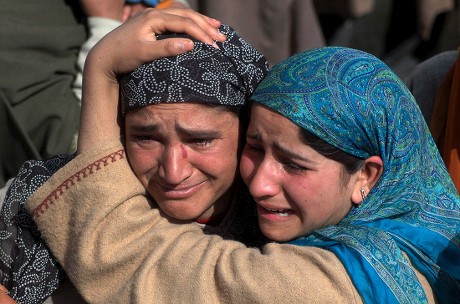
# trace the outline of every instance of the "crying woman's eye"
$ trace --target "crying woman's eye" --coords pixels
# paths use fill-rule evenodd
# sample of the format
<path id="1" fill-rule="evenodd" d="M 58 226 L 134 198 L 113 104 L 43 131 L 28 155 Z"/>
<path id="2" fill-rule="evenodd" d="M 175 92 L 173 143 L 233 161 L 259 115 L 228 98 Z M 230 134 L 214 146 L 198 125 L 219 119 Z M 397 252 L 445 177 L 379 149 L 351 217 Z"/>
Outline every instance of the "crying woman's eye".
<path id="1" fill-rule="evenodd" d="M 247 149 L 252 152 L 259 153 L 264 153 L 264 149 L 262 147 L 255 145 L 249 144 L 251 143 L 246 143 L 246 149 Z"/>
<path id="2" fill-rule="evenodd" d="M 187 144 L 199 147 L 208 147 L 212 144 L 215 139 L 216 138 L 193 138 L 187 140 Z"/>
<path id="3" fill-rule="evenodd" d="M 287 172 L 295 173 L 299 173 L 303 172 L 307 170 L 308 169 L 304 167 L 292 162 L 286 162 L 282 164 L 284 165 L 283 166 Z"/>

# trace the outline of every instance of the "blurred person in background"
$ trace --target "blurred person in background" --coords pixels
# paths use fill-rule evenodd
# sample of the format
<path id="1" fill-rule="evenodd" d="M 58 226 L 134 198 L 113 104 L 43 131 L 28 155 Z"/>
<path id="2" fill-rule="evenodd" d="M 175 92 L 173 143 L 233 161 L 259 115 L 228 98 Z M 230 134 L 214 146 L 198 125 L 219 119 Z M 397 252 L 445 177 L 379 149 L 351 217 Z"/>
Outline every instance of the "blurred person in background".
<path id="1" fill-rule="evenodd" d="M 271 66 L 292 55 L 301 51 L 311 48 L 325 46 L 325 42 L 312 0 L 287 0 L 283 1 L 265 0 L 254 0 L 250 1 L 240 0 L 189 0 L 190 6 L 194 9 L 203 14 L 230 24 L 251 44 L 266 56 Z"/>

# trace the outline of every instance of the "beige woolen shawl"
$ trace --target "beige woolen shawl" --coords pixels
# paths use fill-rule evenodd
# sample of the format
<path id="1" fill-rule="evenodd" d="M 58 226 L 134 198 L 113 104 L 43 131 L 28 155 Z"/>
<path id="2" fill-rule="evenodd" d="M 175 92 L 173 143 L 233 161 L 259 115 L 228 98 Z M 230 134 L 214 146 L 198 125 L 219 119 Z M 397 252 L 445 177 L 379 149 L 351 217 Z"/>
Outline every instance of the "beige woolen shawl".
<path id="1" fill-rule="evenodd" d="M 130 168 L 120 141 L 116 140 L 106 145 L 96 148 L 91 153 L 79 155 L 56 173 L 29 199 L 27 206 L 52 251 L 82 295 L 91 303 L 363 303 L 343 266 L 333 253 L 319 248 L 271 243 L 260 249 L 246 247 L 239 242 L 223 240 L 220 236 L 204 235 L 202 229 L 196 224 L 179 224 L 162 217 L 153 204 L 147 200 L 144 189 Z M 429 298 L 433 298 L 431 290 L 425 281 L 420 277 Z"/>

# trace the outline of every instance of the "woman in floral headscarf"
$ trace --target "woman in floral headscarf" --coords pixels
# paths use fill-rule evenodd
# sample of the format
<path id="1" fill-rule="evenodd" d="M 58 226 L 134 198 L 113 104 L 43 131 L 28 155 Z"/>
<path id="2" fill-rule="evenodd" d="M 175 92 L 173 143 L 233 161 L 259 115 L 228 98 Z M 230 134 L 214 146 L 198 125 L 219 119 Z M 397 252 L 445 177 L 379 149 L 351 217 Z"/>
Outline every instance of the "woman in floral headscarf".
<path id="1" fill-rule="evenodd" d="M 194 224 L 176 226 L 161 216 L 144 195 L 145 191 L 124 159 L 111 160 L 98 170 L 77 179 L 88 165 L 98 161 L 102 152 L 84 151 L 35 193 L 27 205 L 48 243 L 83 295 L 93 302 L 155 302 L 307 303 L 435 303 L 454 303 L 460 299 L 459 239 L 460 229 L 460 199 L 444 166 L 413 97 L 404 85 L 386 65 L 372 55 L 352 49 L 328 47 L 300 53 L 274 67 L 253 94 L 253 106 L 240 168 L 241 173 L 258 206 L 259 223 L 263 233 L 276 242 L 257 249 L 247 248 L 239 242 L 226 241 L 217 236 L 207 236 Z M 98 283 L 112 286 L 113 293 L 103 294 L 97 288 Z M 126 186 L 120 185 L 114 194 L 112 183 L 122 178 Z M 77 196 L 83 189 L 90 194 L 87 199 Z M 114 221 L 119 215 L 124 217 L 123 227 Z M 103 258 L 104 266 L 89 257 Z M 118 241 L 111 240 L 110 235 L 118 235 Z M 67 219 L 71 216 L 74 220 L 71 226 Z M 66 252 L 77 252 L 69 257 Z"/>
<path id="2" fill-rule="evenodd" d="M 134 24 L 147 24 L 149 29 L 157 27 L 162 35 L 152 35 L 150 42 L 159 46 L 168 46 L 167 41 L 188 42 L 194 48 L 184 54 L 184 50 L 164 49 L 164 55 L 121 77 L 124 123 L 126 127 L 125 145 L 132 167 L 163 211 L 173 218 L 190 221 L 199 221 L 206 233 L 216 233 L 225 238 L 239 240 L 252 245 L 263 239 L 257 228 L 255 206 L 246 202 L 251 198 L 238 175 L 238 165 L 243 126 L 247 123 L 246 119 L 240 120 L 240 109 L 244 107 L 252 91 L 268 70 L 268 64 L 264 56 L 242 38 L 229 25 L 220 25 L 192 11 L 169 10 L 164 12 L 146 10 L 125 22 L 128 28 Z M 4 202 L 0 216 L 0 284 L 5 285 L 10 296 L 20 303 L 40 303 L 62 285 L 64 275 L 51 253 L 40 237 L 40 233 L 24 209 L 27 198 L 56 171 L 74 156 L 63 155 L 43 161 L 29 161 L 24 164 L 18 175 L 5 190 L 0 192 L 0 203 Z M 87 120 L 83 123 L 82 136 L 88 144 L 89 133 L 100 127 L 106 131 L 102 139 L 90 143 L 90 148 L 112 140 L 119 150 L 111 158 L 125 157 L 116 118 L 104 123 L 102 114 L 95 117 L 94 123 L 88 126 Z M 181 36 L 165 31 L 173 28 L 185 30 Z M 199 37 L 208 37 L 207 43 L 192 37 L 193 33 Z M 84 97 L 82 110 L 86 114 L 87 106 Z M 99 92 L 101 87 L 94 86 Z"/>

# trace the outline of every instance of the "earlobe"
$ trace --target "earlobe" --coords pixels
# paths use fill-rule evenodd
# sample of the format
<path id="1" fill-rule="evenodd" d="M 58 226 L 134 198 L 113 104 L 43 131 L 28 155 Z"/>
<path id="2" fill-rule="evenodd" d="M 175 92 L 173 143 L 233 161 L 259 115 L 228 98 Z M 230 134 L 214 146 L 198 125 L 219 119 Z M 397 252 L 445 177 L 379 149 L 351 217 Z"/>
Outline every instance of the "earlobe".
<path id="1" fill-rule="evenodd" d="M 354 190 L 351 197 L 352 201 L 355 206 L 359 206 L 365 199 L 371 190 L 376 184 L 380 178 L 383 172 L 383 163 L 382 159 L 378 156 L 372 156 L 365 160 L 365 163 L 363 167 L 360 171 L 359 176 L 354 187 Z"/>
<path id="2" fill-rule="evenodd" d="M 383 166 L 383 162 L 380 156 L 373 156 L 365 160 L 365 168 L 367 175 L 367 185 L 366 185 L 368 189 L 367 193 L 376 185 L 380 178 L 383 173 L 384 168 Z"/>

